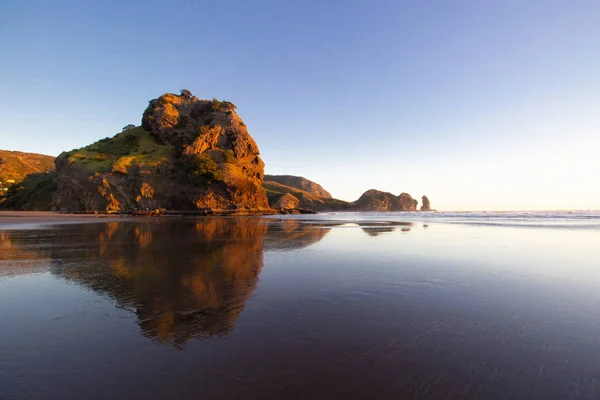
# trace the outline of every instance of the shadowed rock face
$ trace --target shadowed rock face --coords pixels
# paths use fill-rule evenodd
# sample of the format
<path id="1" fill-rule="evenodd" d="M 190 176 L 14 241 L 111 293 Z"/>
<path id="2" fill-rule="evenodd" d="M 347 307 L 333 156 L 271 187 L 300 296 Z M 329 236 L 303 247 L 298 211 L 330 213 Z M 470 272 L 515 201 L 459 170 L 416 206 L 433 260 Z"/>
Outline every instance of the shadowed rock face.
<path id="1" fill-rule="evenodd" d="M 0 150 L 0 208 L 10 209 L 11 208 L 20 208 L 26 210 L 36 210 L 42 198 L 47 197 L 45 204 L 51 200 L 51 192 L 48 193 L 48 188 L 53 190 L 52 181 L 48 187 L 40 186 L 40 182 L 46 182 L 53 178 L 54 162 L 54 157 L 40 154 L 12 151 Z M 4 198 L 8 198 L 11 200 L 6 202 Z M 38 188 L 37 193 L 34 193 L 34 189 Z"/>
<path id="2" fill-rule="evenodd" d="M 284 175 L 266 175 L 264 180 L 278 183 L 287 186 L 301 190 L 319 198 L 332 198 L 331 194 L 318 184 L 317 183 L 300 176 Z"/>
<path id="3" fill-rule="evenodd" d="M 232 103 L 215 100 L 200 100 L 183 90 L 181 95 L 165 94 L 151 101 L 143 114 L 142 126 L 125 130 L 112 138 L 107 138 L 86 147 L 61 154 L 56 161 L 58 177 L 53 207 L 63 211 L 84 211 L 116 212 L 137 209 L 205 210 L 244 213 L 269 209 L 266 193 L 261 185 L 264 175 L 264 164 L 260 158 L 257 144 L 250 135 Z"/>
<path id="4" fill-rule="evenodd" d="M 373 189 L 371 189 L 363 194 L 354 204 L 358 211 L 416 211 L 416 205 L 414 200 L 408 193 L 403 193 L 397 196 L 387 192 L 383 192 Z"/>
<path id="5" fill-rule="evenodd" d="M 422 196 L 422 205 L 420 210 L 423 211 L 432 211 L 431 207 L 430 202 L 427 196 L 423 195 L 425 196 Z"/>
<path id="6" fill-rule="evenodd" d="M 48 230 L 0 232 L 0 263 L 8 263 L 14 267 L 5 273 L 14 274 L 46 271 L 50 263 L 50 272 L 114 299 L 119 306 L 135 313 L 143 335 L 159 343 L 182 346 L 188 339 L 224 335 L 233 329 L 235 321 L 244 309 L 245 303 L 255 289 L 263 264 L 264 252 L 292 250 L 308 246 L 322 239 L 331 229 L 301 223 L 297 221 L 268 221 L 255 218 L 203 218 L 199 219 L 154 219 L 117 222 L 65 225 Z"/>

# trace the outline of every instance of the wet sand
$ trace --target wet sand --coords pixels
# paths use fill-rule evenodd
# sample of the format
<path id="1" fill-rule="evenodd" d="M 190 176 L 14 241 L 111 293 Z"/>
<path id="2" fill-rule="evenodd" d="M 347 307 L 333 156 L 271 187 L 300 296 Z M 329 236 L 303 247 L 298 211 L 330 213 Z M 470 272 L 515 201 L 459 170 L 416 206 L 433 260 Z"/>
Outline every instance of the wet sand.
<path id="1" fill-rule="evenodd" d="M 60 215 L 52 213 L 23 213 L 8 220 L 55 224 L 59 226 L 17 224 L 0 230 L 0 399 L 87 399 L 104 398 L 155 399 L 237 398 L 242 399 L 312 398 L 443 399 L 600 399 L 600 316 L 600 273 L 598 269 L 600 230 L 469 225 L 441 223 L 384 223 L 367 214 L 348 214 L 349 223 L 266 218 L 130 218 Z"/>
<path id="2" fill-rule="evenodd" d="M 75 223 L 106 222 L 107 220 L 118 221 L 133 218 L 129 216 L 100 214 L 72 214 L 55 212 L 39 211 L 0 211 L 0 229 L 6 229 L 11 227 L 18 228 L 19 226 L 42 225 L 69 224 Z"/>

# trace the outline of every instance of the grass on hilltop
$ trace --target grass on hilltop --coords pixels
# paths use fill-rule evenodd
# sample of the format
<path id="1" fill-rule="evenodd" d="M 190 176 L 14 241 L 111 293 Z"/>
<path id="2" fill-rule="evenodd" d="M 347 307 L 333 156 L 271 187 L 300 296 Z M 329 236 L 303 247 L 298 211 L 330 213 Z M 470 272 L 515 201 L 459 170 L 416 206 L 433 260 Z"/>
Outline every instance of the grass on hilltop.
<path id="1" fill-rule="evenodd" d="M 60 157 L 66 157 L 70 163 L 79 165 L 90 172 L 115 172 L 126 173 L 128 168 L 137 164 L 141 169 L 153 170 L 160 164 L 168 161 L 174 153 L 173 147 L 159 144 L 149 132 L 140 127 L 136 127 L 120 133 L 111 138 L 106 138 L 82 148 L 63 153 Z"/>

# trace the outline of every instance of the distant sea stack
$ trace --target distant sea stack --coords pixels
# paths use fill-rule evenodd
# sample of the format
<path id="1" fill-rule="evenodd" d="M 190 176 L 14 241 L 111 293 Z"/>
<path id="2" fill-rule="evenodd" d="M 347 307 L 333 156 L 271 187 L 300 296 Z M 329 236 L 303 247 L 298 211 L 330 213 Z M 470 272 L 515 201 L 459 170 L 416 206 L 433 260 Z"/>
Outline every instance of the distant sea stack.
<path id="1" fill-rule="evenodd" d="M 430 202 L 427 196 L 423 195 L 425 196 L 422 196 L 422 205 L 420 209 L 420 211 L 433 211 L 431 208 Z"/>

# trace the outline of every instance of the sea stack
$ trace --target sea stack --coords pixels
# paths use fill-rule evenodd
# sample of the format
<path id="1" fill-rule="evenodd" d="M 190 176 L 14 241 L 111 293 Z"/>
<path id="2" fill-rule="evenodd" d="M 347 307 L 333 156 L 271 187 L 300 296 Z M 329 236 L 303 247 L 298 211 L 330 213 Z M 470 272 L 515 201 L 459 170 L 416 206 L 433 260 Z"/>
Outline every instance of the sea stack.
<path id="1" fill-rule="evenodd" d="M 432 211 L 431 207 L 430 202 L 427 196 L 423 195 L 425 196 L 422 196 L 422 205 L 420 209 L 422 211 Z"/>

